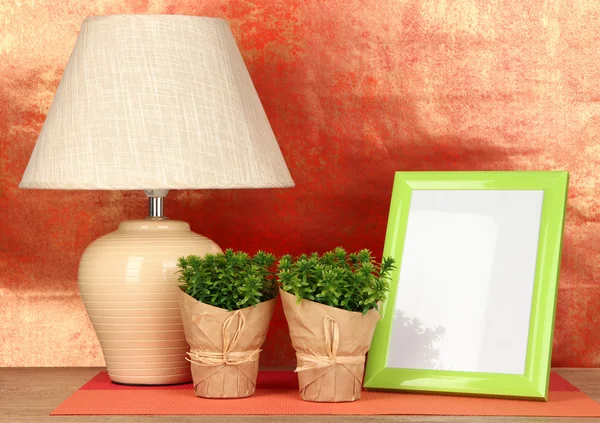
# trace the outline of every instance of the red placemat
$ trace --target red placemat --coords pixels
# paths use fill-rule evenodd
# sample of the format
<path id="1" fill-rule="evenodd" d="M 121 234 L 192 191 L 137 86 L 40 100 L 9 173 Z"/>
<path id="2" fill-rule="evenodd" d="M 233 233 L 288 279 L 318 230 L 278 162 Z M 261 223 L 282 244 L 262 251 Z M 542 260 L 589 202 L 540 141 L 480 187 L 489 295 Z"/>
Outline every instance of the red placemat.
<path id="1" fill-rule="evenodd" d="M 302 401 L 298 393 L 297 375 L 292 372 L 259 372 L 256 394 L 251 397 L 240 399 L 204 399 L 195 396 L 191 384 L 168 386 L 126 386 L 111 383 L 106 372 L 101 372 L 55 409 L 50 415 L 405 415 L 514 416 L 589 417 L 600 417 L 600 405 L 557 374 L 551 373 L 549 398 L 548 402 L 402 393 L 365 391 L 359 401 L 348 403 L 314 403 Z"/>

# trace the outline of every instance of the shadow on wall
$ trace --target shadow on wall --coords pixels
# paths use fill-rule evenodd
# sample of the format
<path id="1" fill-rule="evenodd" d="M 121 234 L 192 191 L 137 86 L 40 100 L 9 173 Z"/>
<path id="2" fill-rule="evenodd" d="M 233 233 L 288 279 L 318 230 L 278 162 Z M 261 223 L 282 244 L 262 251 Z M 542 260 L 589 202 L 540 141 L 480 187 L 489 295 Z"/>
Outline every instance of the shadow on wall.
<path id="1" fill-rule="evenodd" d="M 393 367 L 419 369 L 449 370 L 443 368 L 440 358 L 440 351 L 436 348 L 436 344 L 446 335 L 446 330 L 443 326 L 438 325 L 433 328 L 425 327 L 423 323 L 417 318 L 408 318 L 402 310 L 395 313 L 393 326 L 392 335 L 398 342 L 396 347 L 393 346 L 389 354 L 396 355 L 395 361 L 400 365 L 394 365 L 393 358 L 389 364 Z"/>

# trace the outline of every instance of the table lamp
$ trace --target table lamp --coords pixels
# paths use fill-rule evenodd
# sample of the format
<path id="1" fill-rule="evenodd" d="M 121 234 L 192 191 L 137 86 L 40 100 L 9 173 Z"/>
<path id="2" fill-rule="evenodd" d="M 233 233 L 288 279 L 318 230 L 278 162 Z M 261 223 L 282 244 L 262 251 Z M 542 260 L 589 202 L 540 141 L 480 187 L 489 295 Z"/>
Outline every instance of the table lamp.
<path id="1" fill-rule="evenodd" d="M 185 383 L 191 380 L 190 367 L 185 354 L 188 350 L 176 296 L 176 260 L 183 255 L 221 252 L 219 246 L 212 241 L 191 231 L 187 222 L 167 220 L 163 212 L 163 198 L 173 189 L 279 188 L 295 186 L 228 24 L 221 19 L 173 15 L 113 15 L 87 18 L 84 22 L 20 184 L 22 188 L 88 190 L 144 190 L 149 200 L 149 215 L 146 219 L 123 221 L 116 231 L 97 239 L 85 251 L 79 264 L 78 285 L 87 313 L 98 336 L 111 381 L 128 384 L 166 384 Z"/>

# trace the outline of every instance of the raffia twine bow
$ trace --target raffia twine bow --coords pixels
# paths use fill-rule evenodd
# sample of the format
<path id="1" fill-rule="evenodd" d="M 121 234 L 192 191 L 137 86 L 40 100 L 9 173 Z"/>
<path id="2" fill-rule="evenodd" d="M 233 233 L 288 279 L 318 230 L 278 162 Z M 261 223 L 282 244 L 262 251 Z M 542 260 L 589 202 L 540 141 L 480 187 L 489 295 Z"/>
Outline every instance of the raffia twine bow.
<path id="1" fill-rule="evenodd" d="M 194 364 L 202 366 L 239 365 L 245 363 L 255 361 L 258 359 L 261 349 L 257 349 L 250 351 L 232 351 L 238 342 L 246 322 L 241 310 L 238 310 L 225 320 L 222 326 L 222 337 L 223 343 L 221 352 L 210 351 L 194 349 L 187 353 L 186 360 Z M 209 313 L 202 313 L 193 317 L 193 321 L 199 326 L 203 317 L 211 315 Z M 237 326 L 232 336 L 230 338 L 229 331 L 233 321 L 237 316 Z"/>
<path id="2" fill-rule="evenodd" d="M 339 326 L 336 320 L 328 316 L 324 317 L 324 328 L 327 356 L 319 355 L 315 354 L 313 350 L 309 349 L 311 355 L 296 353 L 297 358 L 303 360 L 306 364 L 295 369 L 295 372 L 300 372 L 308 370 L 322 368 L 332 366 L 339 364 L 345 365 L 360 364 L 365 363 L 365 356 L 337 356 L 339 341 Z"/>

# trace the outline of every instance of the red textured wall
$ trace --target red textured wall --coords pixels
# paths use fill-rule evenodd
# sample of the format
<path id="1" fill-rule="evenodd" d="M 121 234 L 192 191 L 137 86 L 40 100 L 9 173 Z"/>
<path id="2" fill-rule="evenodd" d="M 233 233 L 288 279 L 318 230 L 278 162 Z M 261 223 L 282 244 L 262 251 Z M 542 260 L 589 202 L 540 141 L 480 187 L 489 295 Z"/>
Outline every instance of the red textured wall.
<path id="1" fill-rule="evenodd" d="M 174 13 L 223 17 L 229 20 L 297 186 L 288 190 L 172 192 L 166 200 L 169 217 L 190 221 L 192 229 L 215 240 L 223 247 L 253 251 L 264 248 L 277 254 L 322 251 L 341 245 L 350 249 L 369 248 L 380 256 L 383 246 L 393 175 L 395 170 L 493 170 L 566 169 L 572 173 L 552 364 L 560 366 L 600 366 L 600 238 L 598 180 L 600 168 L 600 3 L 595 0 L 569 1 L 524 0 L 507 2 L 464 0 L 428 2 L 412 0 L 348 0 L 343 2 L 315 0 L 143 1 L 92 0 L 51 2 L 1 2 L 0 16 L 0 366 L 86 366 L 103 364 L 102 354 L 77 292 L 76 276 L 79 257 L 90 241 L 116 228 L 121 220 L 146 216 L 146 201 L 142 192 L 25 191 L 17 187 L 83 19 L 89 15 L 124 13 Z M 294 360 L 282 312 L 277 310 L 262 361 L 269 366 L 292 365 Z"/>

